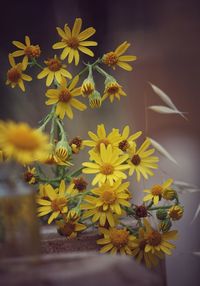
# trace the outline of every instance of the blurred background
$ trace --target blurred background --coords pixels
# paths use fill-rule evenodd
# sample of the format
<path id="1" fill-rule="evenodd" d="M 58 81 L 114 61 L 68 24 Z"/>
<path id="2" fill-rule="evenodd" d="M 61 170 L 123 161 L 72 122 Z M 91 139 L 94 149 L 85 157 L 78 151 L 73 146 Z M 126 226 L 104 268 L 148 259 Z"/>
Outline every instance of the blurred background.
<path id="1" fill-rule="evenodd" d="M 81 17 L 83 21 L 83 28 L 90 26 L 96 27 L 97 33 L 91 38 L 99 43 L 93 50 L 97 58 L 105 52 L 115 49 L 120 43 L 126 40 L 131 43 L 128 54 L 137 55 L 138 60 L 133 63 L 134 68 L 133 72 L 127 72 L 119 69 L 114 72 L 110 71 L 118 80 L 129 96 L 111 105 L 108 101 L 100 110 L 93 110 L 89 109 L 83 113 L 76 111 L 73 121 L 66 120 L 66 128 L 71 138 L 78 135 L 86 139 L 88 130 L 96 131 L 96 125 L 103 122 L 109 131 L 113 127 L 122 129 L 124 125 L 129 124 L 133 132 L 146 129 L 146 134 L 158 141 L 172 154 L 179 164 L 177 166 L 165 159 L 161 160 L 162 171 L 176 179 L 200 186 L 199 165 L 200 126 L 199 122 L 200 90 L 199 70 L 200 62 L 200 20 L 199 16 L 200 4 L 198 0 L 159 0 L 150 1 L 146 0 L 103 0 L 99 1 L 91 0 L 59 0 L 27 1 L 17 0 L 2 3 L 2 11 L 0 19 L 1 32 L 0 43 L 1 63 L 0 76 L 1 80 L 0 85 L 1 90 L 0 101 L 0 119 L 10 119 L 29 122 L 33 126 L 37 126 L 38 121 L 49 111 L 45 104 L 45 80 L 34 80 L 27 85 L 26 94 L 5 85 L 7 70 L 9 66 L 7 55 L 15 49 L 11 42 L 15 39 L 24 43 L 24 36 L 29 35 L 33 44 L 40 44 L 43 59 L 53 56 L 55 51 L 50 48 L 59 38 L 56 31 L 57 26 L 63 27 L 66 22 L 72 26 L 76 17 Z M 193 223 L 191 222 L 200 200 L 199 192 L 181 194 L 181 200 L 185 207 L 185 217 L 175 225 L 180 229 L 180 237 L 177 243 L 177 248 L 173 256 L 167 259 L 167 277 L 169 286 L 176 285 L 198 285 L 198 274 L 200 262 L 200 257 L 193 255 L 193 251 L 200 251 L 199 218 Z M 188 122 L 177 115 L 163 115 L 150 111 L 145 116 L 145 97 L 147 105 L 162 105 L 161 101 L 153 92 L 148 82 L 152 82 L 166 92 L 181 111 L 187 111 Z M 99 92 L 103 90 L 103 79 L 96 77 Z M 39 71 L 35 68 L 28 73 L 35 77 Z M 77 73 L 79 69 L 70 67 L 72 73 Z M 83 56 L 84 61 L 93 60 Z"/>

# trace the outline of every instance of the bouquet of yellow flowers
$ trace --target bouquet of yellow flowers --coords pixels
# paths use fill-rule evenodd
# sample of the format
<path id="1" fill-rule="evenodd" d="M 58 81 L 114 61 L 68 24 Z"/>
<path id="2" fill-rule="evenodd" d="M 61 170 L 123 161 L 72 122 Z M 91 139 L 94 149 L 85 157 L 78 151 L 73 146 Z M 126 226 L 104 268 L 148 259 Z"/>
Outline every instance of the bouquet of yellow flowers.
<path id="1" fill-rule="evenodd" d="M 79 65 L 81 52 L 93 58 L 94 54 L 90 48 L 98 44 L 89 38 L 95 34 L 95 30 L 92 26 L 82 31 L 82 18 L 76 18 L 72 30 L 66 23 L 63 28 L 57 27 L 59 41 L 51 47 L 61 53 L 41 61 L 41 51 L 39 45 L 33 45 L 29 37 L 25 36 L 25 42 L 12 41 L 17 50 L 9 54 L 9 61 L 11 66 L 7 73 L 7 84 L 14 88 L 18 86 L 25 93 L 24 82 L 33 80 L 28 73 L 30 69 L 35 68 L 39 70 L 37 79 L 45 79 L 47 88 L 46 93 L 46 105 L 52 108 L 42 120 L 38 128 L 32 128 L 26 123 L 16 123 L 12 121 L 0 121 L 0 155 L 1 161 L 14 160 L 25 166 L 24 180 L 29 184 L 35 186 L 38 217 L 43 217 L 48 224 L 56 223 L 59 234 L 69 238 L 73 238 L 90 229 L 99 233 L 97 243 L 100 247 L 100 253 L 124 254 L 134 257 L 139 262 L 144 262 L 149 267 L 156 266 L 165 255 L 171 255 L 175 246 L 169 241 L 177 239 L 177 230 L 173 230 L 173 222 L 180 219 L 183 215 L 183 206 L 181 206 L 173 179 L 168 178 L 145 189 L 143 200 L 140 205 L 134 204 L 134 194 L 128 178 L 139 183 L 143 180 L 149 180 L 159 167 L 159 158 L 154 152 L 158 151 L 173 160 L 168 152 L 157 142 L 150 138 L 144 138 L 142 144 L 138 144 L 138 138 L 142 139 L 142 131 L 132 132 L 127 124 L 121 131 L 114 125 L 112 130 L 107 131 L 103 123 L 98 125 L 96 131 L 88 131 L 89 138 L 83 139 L 77 136 L 69 140 L 63 120 L 68 119 L 73 119 L 73 108 L 83 112 L 88 106 L 94 109 L 127 95 L 122 86 L 111 73 L 108 68 L 116 69 L 121 68 L 128 72 L 133 71 L 130 63 L 136 60 L 136 56 L 125 54 L 131 45 L 126 40 L 113 50 L 87 64 L 74 77 L 67 68 L 74 63 L 75 67 Z M 154 85 L 150 85 L 168 106 L 151 106 L 150 109 L 162 113 L 175 113 L 185 117 L 174 105 L 170 98 Z M 89 148 L 88 155 L 88 160 L 72 172 L 73 157 L 79 155 L 84 148 Z M 104 92 L 98 92 L 94 77 L 97 72 L 104 80 Z M 52 172 L 49 176 L 48 167 Z M 18 64 L 17 58 L 22 59 Z"/>

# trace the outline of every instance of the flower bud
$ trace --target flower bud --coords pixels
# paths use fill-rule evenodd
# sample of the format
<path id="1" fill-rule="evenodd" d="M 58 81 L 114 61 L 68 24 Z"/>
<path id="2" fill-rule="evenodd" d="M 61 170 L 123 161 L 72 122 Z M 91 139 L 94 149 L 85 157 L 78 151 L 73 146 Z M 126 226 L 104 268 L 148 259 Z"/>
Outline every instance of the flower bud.
<path id="1" fill-rule="evenodd" d="M 172 225 L 171 220 L 170 219 L 166 219 L 162 221 L 161 221 L 159 225 L 159 230 L 163 232 L 168 232 L 170 229 Z"/>
<path id="2" fill-rule="evenodd" d="M 96 89 L 89 97 L 89 103 L 91 108 L 100 108 L 102 103 L 102 99 L 100 94 Z"/>
<path id="3" fill-rule="evenodd" d="M 158 209 L 156 213 L 156 217 L 160 220 L 165 220 L 168 214 L 166 210 L 162 209 Z"/>
<path id="4" fill-rule="evenodd" d="M 175 190 L 169 189 L 167 189 L 163 191 L 162 197 L 167 200 L 174 200 L 177 196 L 177 194 Z"/>
<path id="5" fill-rule="evenodd" d="M 89 77 L 85 79 L 82 84 L 81 88 L 81 92 L 84 98 L 85 97 L 89 97 L 95 90 L 95 85 L 94 81 L 92 77 Z"/>
<path id="6" fill-rule="evenodd" d="M 181 219 L 183 215 L 184 210 L 183 207 L 182 207 L 178 205 L 174 205 L 176 206 L 172 206 L 169 210 L 168 213 L 170 218 L 174 221 Z"/>
<path id="7" fill-rule="evenodd" d="M 56 144 L 55 151 L 55 155 L 57 160 L 57 164 L 60 165 L 70 165 L 71 163 L 69 161 L 70 157 L 72 153 L 71 147 L 69 145 L 67 141 L 62 140 L 60 141 Z"/>

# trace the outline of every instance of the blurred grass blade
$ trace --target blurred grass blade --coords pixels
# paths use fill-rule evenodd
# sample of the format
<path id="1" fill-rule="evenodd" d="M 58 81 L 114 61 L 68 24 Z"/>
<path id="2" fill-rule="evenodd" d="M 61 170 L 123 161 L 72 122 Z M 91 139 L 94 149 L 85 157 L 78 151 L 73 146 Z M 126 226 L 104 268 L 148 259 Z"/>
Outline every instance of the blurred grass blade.
<path id="1" fill-rule="evenodd" d="M 173 158 L 173 157 L 163 146 L 153 139 L 151 138 L 149 138 L 153 147 L 162 155 L 175 164 L 178 165 L 177 161 Z"/>
<path id="2" fill-rule="evenodd" d="M 159 88 L 150 82 L 149 83 L 151 86 L 153 90 L 167 106 L 170 107 L 168 111 L 170 111 L 168 112 L 167 111 L 167 109 L 165 110 L 166 112 L 161 112 L 159 113 L 170 113 L 178 114 L 184 118 L 186 121 L 187 119 L 183 113 L 184 112 L 180 112 L 172 101 L 170 97 L 164 92 Z M 170 112 L 172 110 L 177 111 L 175 112 Z M 160 111 L 155 110 L 153 109 L 151 109 L 158 112 Z"/>
<path id="3" fill-rule="evenodd" d="M 165 106 L 159 106 L 155 105 L 153 106 L 149 106 L 148 108 L 156 112 L 166 114 L 181 114 L 181 112 L 177 110 L 175 110 Z"/>
<path id="4" fill-rule="evenodd" d="M 200 188 L 197 186 L 186 182 L 180 181 L 174 181 L 173 185 L 177 188 L 179 192 L 191 192 L 189 193 L 199 192 L 200 190 Z"/>
<path id="5" fill-rule="evenodd" d="M 197 208 L 193 218 L 191 222 L 192 223 L 196 220 L 200 212 L 200 203 Z"/>

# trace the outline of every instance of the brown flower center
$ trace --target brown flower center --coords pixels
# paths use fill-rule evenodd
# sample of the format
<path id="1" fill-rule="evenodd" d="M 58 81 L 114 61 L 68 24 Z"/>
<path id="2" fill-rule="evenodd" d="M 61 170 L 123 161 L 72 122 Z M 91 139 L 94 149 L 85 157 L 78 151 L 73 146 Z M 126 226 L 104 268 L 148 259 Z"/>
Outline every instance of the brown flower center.
<path id="1" fill-rule="evenodd" d="M 34 174 L 32 174 L 32 173 L 27 171 L 27 172 L 24 173 L 24 178 L 25 182 L 30 182 L 31 180 L 34 176 Z"/>
<path id="2" fill-rule="evenodd" d="M 136 206 L 136 211 L 135 209 L 136 215 L 136 216 L 140 218 L 145 217 L 147 217 L 148 212 L 147 214 L 147 208 L 143 205 L 139 205 L 141 206 Z"/>
<path id="3" fill-rule="evenodd" d="M 161 243 L 162 239 L 162 238 L 161 234 L 157 231 L 152 231 L 149 235 L 147 239 L 148 240 L 148 244 L 152 245 L 153 246 L 157 246 Z"/>
<path id="4" fill-rule="evenodd" d="M 138 166 L 140 164 L 141 160 L 140 156 L 137 154 L 135 154 L 135 156 L 134 154 L 131 160 L 131 162 L 134 164 L 132 165 Z"/>
<path id="5" fill-rule="evenodd" d="M 45 62 L 47 65 L 50 71 L 57 72 L 55 71 L 61 70 L 59 69 L 63 66 L 62 65 L 61 61 L 55 58 L 52 58 L 50 59 Z"/>
<path id="6" fill-rule="evenodd" d="M 30 58 L 38 58 L 40 56 L 41 52 L 39 45 L 34 46 L 33 45 L 26 47 L 24 50 L 25 55 L 26 55 Z"/>
<path id="7" fill-rule="evenodd" d="M 68 222 L 64 224 L 64 226 L 59 229 L 59 231 L 62 235 L 66 236 L 70 236 L 75 230 L 75 224 L 72 222 Z"/>
<path id="8" fill-rule="evenodd" d="M 75 186 L 74 185 L 74 189 L 76 189 L 81 192 L 82 191 L 84 191 L 87 187 L 88 184 L 86 180 L 83 180 L 85 179 L 81 177 L 79 178 L 75 178 L 74 177 L 73 182 Z"/>
<path id="9" fill-rule="evenodd" d="M 67 202 L 67 199 L 63 197 L 62 198 L 58 198 L 54 199 L 51 203 L 51 207 L 53 211 L 62 211 L 62 209 L 66 206 Z"/>
<path id="10" fill-rule="evenodd" d="M 59 101 L 67 103 L 68 102 L 69 102 L 72 96 L 70 92 L 66 87 L 65 89 L 61 90 L 59 94 Z"/>
<path id="11" fill-rule="evenodd" d="M 119 93 L 120 86 L 116 83 L 111 83 L 108 87 L 107 85 L 106 92 L 109 93 L 111 95 Z"/>
<path id="12" fill-rule="evenodd" d="M 110 238 L 113 245 L 119 249 L 127 245 L 128 241 L 129 233 L 127 230 L 117 229 L 112 229 L 110 232 Z"/>
<path id="13" fill-rule="evenodd" d="M 124 140 L 120 142 L 118 146 L 119 148 L 120 149 L 125 152 L 130 146 L 127 140 Z"/>
<path id="14" fill-rule="evenodd" d="M 77 37 L 72 37 L 66 40 L 65 41 L 69 47 L 73 49 L 77 49 L 79 45 L 79 41 Z"/>
<path id="15" fill-rule="evenodd" d="M 13 83 L 17 83 L 19 80 L 20 78 L 21 80 L 21 74 L 22 74 L 20 70 L 16 67 L 11 68 L 9 71 L 8 69 L 7 76 L 8 80 Z"/>
<path id="16" fill-rule="evenodd" d="M 107 204 L 113 204 L 116 200 L 116 195 L 114 191 L 112 190 L 105 190 L 102 194 L 101 199 L 102 197 L 103 202 Z"/>
<path id="17" fill-rule="evenodd" d="M 154 185 L 151 190 L 151 194 L 154 196 L 161 196 L 162 194 L 163 189 L 161 185 Z"/>
<path id="18" fill-rule="evenodd" d="M 114 170 L 114 168 L 111 164 L 107 163 L 105 163 L 105 164 L 101 166 L 101 173 L 105 175 L 109 175 L 113 174 Z"/>
<path id="19" fill-rule="evenodd" d="M 103 56 L 103 61 L 106 65 L 111 66 L 113 66 L 117 63 L 118 59 L 118 58 L 116 54 L 117 53 L 111 52 L 108 53 Z"/>

